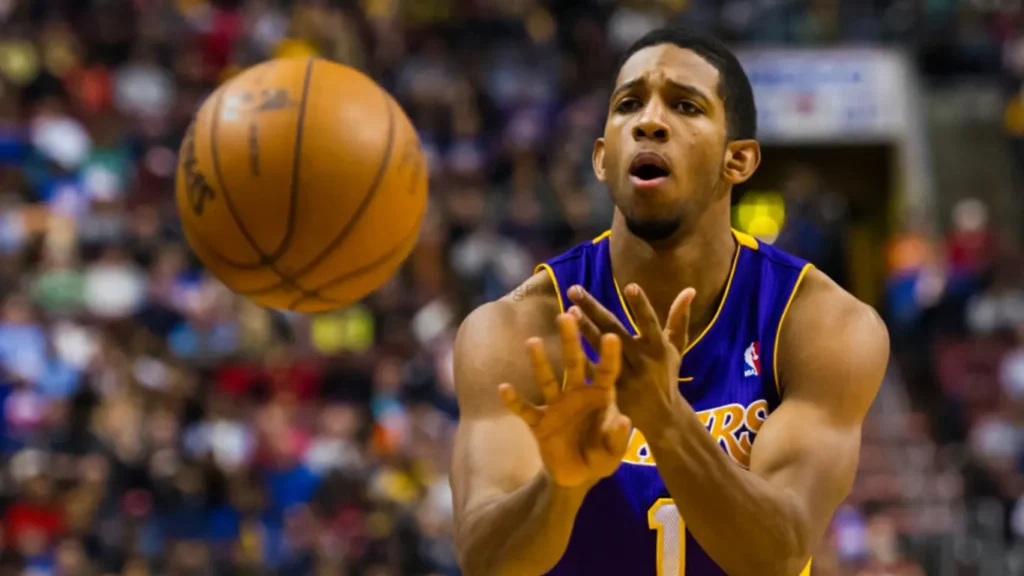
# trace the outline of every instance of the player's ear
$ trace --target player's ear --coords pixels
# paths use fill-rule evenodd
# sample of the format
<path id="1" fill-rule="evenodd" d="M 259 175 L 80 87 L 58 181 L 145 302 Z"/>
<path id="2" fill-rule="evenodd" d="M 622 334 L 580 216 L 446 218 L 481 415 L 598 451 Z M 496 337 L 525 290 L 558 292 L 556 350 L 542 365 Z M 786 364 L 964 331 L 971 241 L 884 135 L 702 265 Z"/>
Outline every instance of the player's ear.
<path id="1" fill-rule="evenodd" d="M 729 142 L 725 151 L 725 158 L 723 164 L 723 178 L 732 185 L 740 184 L 748 180 L 755 172 L 761 161 L 761 152 L 757 140 L 747 139 L 745 140 L 734 140 Z"/>
<path id="2" fill-rule="evenodd" d="M 603 138 L 598 138 L 595 142 L 592 157 L 593 170 L 598 181 L 605 182 L 605 168 L 604 164 L 605 152 L 605 143 Z"/>

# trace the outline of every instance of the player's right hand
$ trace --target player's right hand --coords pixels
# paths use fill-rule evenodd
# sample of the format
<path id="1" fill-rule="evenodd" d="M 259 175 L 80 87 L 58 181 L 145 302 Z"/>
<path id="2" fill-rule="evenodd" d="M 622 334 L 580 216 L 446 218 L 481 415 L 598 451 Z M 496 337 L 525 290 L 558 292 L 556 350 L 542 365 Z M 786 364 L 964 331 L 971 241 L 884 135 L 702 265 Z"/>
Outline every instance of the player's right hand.
<path id="1" fill-rule="evenodd" d="M 557 318 L 566 377 L 564 389 L 556 377 L 545 353 L 542 340 L 534 337 L 527 341 L 528 354 L 546 405 L 537 406 L 523 400 L 512 385 L 505 383 L 498 388 L 503 403 L 530 427 L 537 441 L 542 459 L 550 476 L 557 485 L 565 487 L 589 486 L 616 471 L 627 447 L 632 427 L 629 418 L 620 413 L 616 404 L 616 380 L 620 372 L 622 343 L 618 336 L 608 333 L 600 339 L 600 363 L 593 368 L 583 352 L 577 317 L 563 313 Z M 588 372 L 592 373 L 592 382 L 588 384 L 585 378 Z"/>

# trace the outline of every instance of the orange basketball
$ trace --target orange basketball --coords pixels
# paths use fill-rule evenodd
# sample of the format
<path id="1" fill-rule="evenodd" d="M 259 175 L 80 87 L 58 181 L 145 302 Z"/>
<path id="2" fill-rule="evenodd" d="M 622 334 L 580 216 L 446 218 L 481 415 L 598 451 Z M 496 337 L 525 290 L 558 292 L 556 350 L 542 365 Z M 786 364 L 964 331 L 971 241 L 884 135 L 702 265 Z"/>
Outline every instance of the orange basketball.
<path id="1" fill-rule="evenodd" d="M 253 66 L 217 89 L 201 106 L 182 144 L 178 168 L 176 197 L 186 239 L 212 274 L 234 291 L 268 307 L 308 312 L 334 309 L 359 300 L 391 278 L 415 245 L 427 199 L 427 168 L 414 127 L 394 99 L 366 75 L 345 66 L 315 58 L 277 59 Z"/>

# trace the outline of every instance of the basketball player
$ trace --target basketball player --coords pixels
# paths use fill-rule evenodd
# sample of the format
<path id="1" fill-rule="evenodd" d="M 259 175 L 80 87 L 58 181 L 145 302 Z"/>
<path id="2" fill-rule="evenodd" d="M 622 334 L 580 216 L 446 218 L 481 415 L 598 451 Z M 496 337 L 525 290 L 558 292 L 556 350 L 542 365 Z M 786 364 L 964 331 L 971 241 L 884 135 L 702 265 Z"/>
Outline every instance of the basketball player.
<path id="1" fill-rule="evenodd" d="M 541 574 L 593 576 L 795 575 L 809 572 L 809 560 L 834 511 L 851 488 L 858 459 L 862 421 L 880 385 L 888 360 L 888 333 L 877 315 L 811 266 L 730 228 L 730 190 L 752 176 L 760 161 L 751 86 L 737 59 L 720 42 L 677 29 L 651 32 L 627 52 L 611 95 L 604 135 L 593 147 L 595 176 L 607 184 L 616 205 L 611 231 L 539 266 L 536 274 L 507 298 L 480 307 L 463 322 L 456 342 L 455 375 L 461 415 L 453 466 L 456 542 L 461 566 L 469 576 L 529 576 Z"/>

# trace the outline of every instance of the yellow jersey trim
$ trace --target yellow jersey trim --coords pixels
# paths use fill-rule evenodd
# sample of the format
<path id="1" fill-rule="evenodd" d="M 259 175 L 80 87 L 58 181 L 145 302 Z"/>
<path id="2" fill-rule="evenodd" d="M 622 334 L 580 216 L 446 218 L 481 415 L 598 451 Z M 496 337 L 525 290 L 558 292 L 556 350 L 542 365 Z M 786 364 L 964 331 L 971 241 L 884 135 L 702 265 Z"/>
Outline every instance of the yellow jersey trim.
<path id="1" fill-rule="evenodd" d="M 613 283 L 615 287 L 618 299 L 630 325 L 638 337 L 642 335 L 633 318 L 631 315 L 630 309 L 624 299 L 623 293 L 620 289 L 618 284 L 614 277 L 613 273 Z"/>
<path id="2" fill-rule="evenodd" d="M 694 347 L 710 330 L 716 322 L 726 302 L 732 285 L 742 246 L 755 250 L 760 247 L 756 239 L 732 229 L 738 245 L 734 255 L 729 275 L 727 279 L 726 288 L 715 314 L 711 321 L 697 338 L 692 341 L 683 352 L 684 354 Z M 632 317 L 630 310 L 624 299 L 623 293 L 613 275 L 613 281 L 620 304 L 635 334 L 640 335 L 640 331 Z M 592 243 L 596 243 L 610 236 L 612 230 L 609 230 L 594 239 Z M 679 377 L 680 382 L 692 382 L 694 377 Z"/>
<path id="3" fill-rule="evenodd" d="M 738 243 L 753 250 L 759 250 L 759 241 L 754 237 L 738 230 L 732 228 L 732 231 Z"/>
<path id="4" fill-rule="evenodd" d="M 740 253 L 740 247 L 746 247 L 753 250 L 759 250 L 759 242 L 753 237 L 732 228 L 732 232 L 737 242 L 738 247 L 734 256 L 727 282 L 725 291 L 714 316 L 708 325 L 697 338 L 686 347 L 684 354 L 694 347 L 710 330 L 714 325 L 723 309 L 734 279 Z M 626 303 L 622 292 L 613 273 L 613 281 L 620 304 L 634 332 L 640 336 L 640 331 L 636 324 Z M 560 309 L 564 314 L 565 310 L 560 291 L 552 269 L 546 264 L 540 264 L 535 269 L 535 273 L 545 269 L 554 283 L 559 300 Z M 591 244 L 596 244 L 610 237 L 612 231 L 609 229 L 593 239 Z M 692 382 L 694 377 L 679 377 L 680 382 Z"/>
<path id="5" fill-rule="evenodd" d="M 739 246 L 735 252 L 729 275 L 727 281 L 725 291 L 714 316 L 709 324 L 705 328 L 700 335 L 688 344 L 687 348 L 683 352 L 684 354 L 694 347 L 710 330 L 715 324 L 720 314 L 723 309 L 731 289 L 741 250 L 740 247 L 747 245 L 738 241 Z M 635 323 L 625 302 L 621 291 L 613 276 L 613 280 L 619 300 L 632 327 L 636 334 L 640 336 L 640 332 Z"/>
<path id="6" fill-rule="evenodd" d="M 809 263 L 803 267 L 795 283 L 785 307 L 780 318 L 776 333 L 773 354 L 773 370 L 776 389 L 780 399 L 782 397 L 778 366 L 778 354 L 782 327 L 797 293 L 808 271 L 814 267 Z"/>
<path id="7" fill-rule="evenodd" d="M 534 274 L 539 273 L 542 269 L 547 273 L 551 280 L 556 291 L 556 295 L 560 311 L 563 315 L 566 311 L 556 276 L 551 266 L 545 263 L 541 263 L 536 266 L 534 270 Z"/>
<path id="8" fill-rule="evenodd" d="M 740 254 L 744 244 L 739 242 L 734 256 L 729 275 L 727 281 L 725 291 L 720 302 L 715 314 L 710 322 L 696 339 L 691 342 L 683 352 L 685 354 L 704 338 L 715 324 L 725 306 L 728 297 L 731 290 L 737 267 Z"/>
<path id="9" fill-rule="evenodd" d="M 564 314 L 566 311 L 562 297 L 560 288 L 555 274 L 551 266 L 546 263 L 541 263 L 536 266 L 534 270 L 535 274 L 541 272 L 539 271 L 544 270 L 550 278 L 554 286 L 559 307 L 560 313 Z M 563 376 L 562 387 L 564 390 L 567 380 L 567 371 L 563 370 Z"/>
<path id="10" fill-rule="evenodd" d="M 735 229 L 730 229 L 738 243 L 747 247 L 753 250 L 759 250 L 759 242 L 755 237 Z M 609 229 L 599 235 L 592 240 L 592 244 L 596 244 L 610 236 L 612 231 Z"/>

